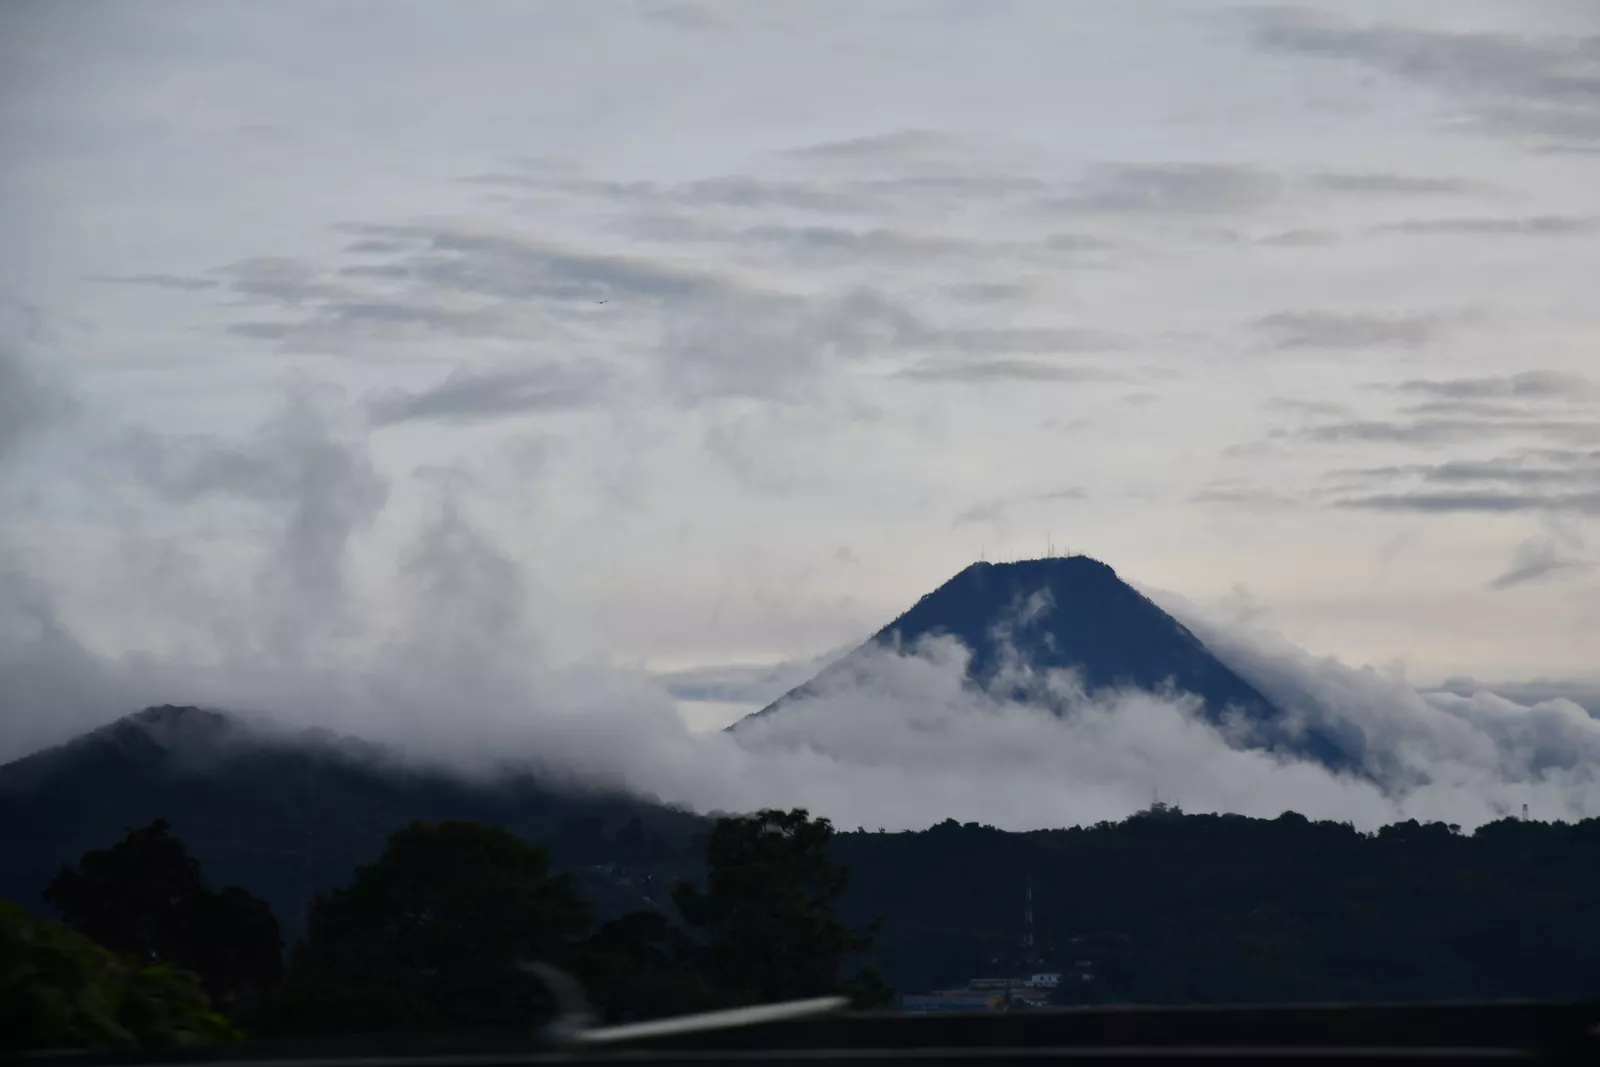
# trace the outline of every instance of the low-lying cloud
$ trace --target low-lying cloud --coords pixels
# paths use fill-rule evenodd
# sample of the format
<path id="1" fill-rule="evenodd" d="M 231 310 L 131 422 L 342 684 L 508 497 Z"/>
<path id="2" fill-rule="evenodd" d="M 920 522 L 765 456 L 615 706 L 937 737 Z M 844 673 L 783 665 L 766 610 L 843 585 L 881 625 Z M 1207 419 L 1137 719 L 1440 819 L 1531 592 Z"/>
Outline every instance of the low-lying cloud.
<path id="1" fill-rule="evenodd" d="M 1600 721 L 1560 697 L 1526 706 L 1486 693 L 1422 695 L 1397 677 L 1314 657 L 1275 637 L 1175 606 L 1193 630 L 1291 718 L 1351 740 L 1361 770 L 1345 774 L 1253 746 L 1249 723 L 1210 726 L 1187 696 L 1124 692 L 1088 698 L 1070 672 L 1036 675 L 1017 662 L 1002 694 L 974 689 L 965 679 L 966 650 L 947 639 L 869 656 L 846 689 L 825 687 L 733 735 L 686 729 L 661 678 L 613 663 L 562 661 L 548 652 L 547 635 L 562 623 L 532 609 L 540 593 L 529 571 L 471 520 L 471 501 L 445 485 L 381 572 L 352 569 L 349 550 L 389 498 L 389 485 L 366 458 L 366 439 L 303 395 L 258 433 L 241 441 L 146 439 L 148 505 L 177 512 L 221 496 L 257 512 L 234 587 L 195 591 L 165 609 L 166 576 L 123 573 L 118 581 L 144 588 L 165 640 L 141 650 L 101 647 L 76 621 L 86 590 L 72 587 L 71 574 L 132 565 L 125 554 L 26 567 L 12 551 L 0 569 L 1 757 L 15 757 L 151 703 L 195 703 L 247 713 L 284 728 L 323 727 L 389 745 L 408 756 L 483 774 L 508 765 L 535 766 L 558 778 L 634 791 L 703 811 L 802 804 L 847 826 L 922 827 L 949 817 L 1020 829 L 1119 818 L 1145 805 L 1153 788 L 1187 808 L 1271 815 L 1289 809 L 1368 827 L 1411 816 L 1475 825 L 1520 809 L 1548 819 L 1600 814 Z M 297 623 L 316 640 L 286 641 L 283 627 Z M 224 641 L 212 629 L 222 614 L 234 619 Z M 358 506 L 336 506 L 354 492 Z"/>

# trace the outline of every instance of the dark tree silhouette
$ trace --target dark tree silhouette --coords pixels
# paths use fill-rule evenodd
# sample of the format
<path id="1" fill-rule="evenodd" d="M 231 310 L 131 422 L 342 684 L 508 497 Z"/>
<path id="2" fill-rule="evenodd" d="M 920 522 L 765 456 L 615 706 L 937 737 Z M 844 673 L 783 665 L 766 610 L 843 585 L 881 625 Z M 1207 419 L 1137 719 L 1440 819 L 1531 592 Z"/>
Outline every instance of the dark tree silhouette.
<path id="1" fill-rule="evenodd" d="M 1600 990 L 1600 819 L 1569 824 L 1503 819 L 1467 835 L 1443 823 L 1398 822 L 1373 833 L 1288 812 L 1274 819 L 1186 813 L 1165 804 L 1118 823 L 1021 833 L 947 821 L 922 832 L 837 835 L 833 852 L 852 872 L 851 889 L 840 905 L 845 922 L 887 913 L 874 955 L 891 984 L 916 992 L 962 985 L 971 977 L 1012 975 L 1022 936 L 1026 886 L 1032 885 L 1036 950 L 1046 969 L 1063 972 L 1062 1001 L 1127 1003 L 1362 1002 L 1521 998 L 1590 999 Z"/>
<path id="2" fill-rule="evenodd" d="M 101 945 L 145 963 L 171 962 L 186 956 L 192 943 L 193 901 L 204 893 L 198 863 L 189 855 L 183 842 L 171 834 L 167 821 L 160 819 L 142 828 L 130 829 L 122 840 L 110 848 L 88 851 L 75 866 L 63 866 L 43 895 L 70 927 Z"/>
<path id="3" fill-rule="evenodd" d="M 203 893 L 192 902 L 191 940 L 186 963 L 204 979 L 208 990 L 224 1000 L 256 997 L 274 988 L 282 978 L 282 943 L 278 923 L 266 903 L 235 885 L 216 892 Z"/>
<path id="4" fill-rule="evenodd" d="M 265 904 L 237 886 L 215 893 L 205 888 L 198 865 L 164 819 L 130 831 L 113 847 L 87 852 L 75 866 L 63 866 L 43 895 L 70 927 L 96 943 L 148 965 L 165 964 L 197 973 L 212 997 L 222 1004 L 259 993 L 277 983 L 281 972 L 281 939 L 277 923 Z"/>
<path id="5" fill-rule="evenodd" d="M 695 946 L 687 933 L 659 912 L 645 910 L 631 913 L 601 925 L 593 935 L 576 945 L 570 957 L 571 967 L 593 1003 L 612 1021 L 630 1021 L 713 1009 L 734 1003 L 732 999 L 696 968 Z"/>
<path id="6" fill-rule="evenodd" d="M 469 822 L 414 823 L 393 834 L 383 855 L 358 870 L 353 882 L 315 900 L 307 936 L 295 953 L 290 983 L 276 1007 L 274 1025 L 305 1031 L 347 1031 L 524 1025 L 548 1009 L 541 986 L 515 967 L 520 961 L 565 961 L 574 939 L 590 926 L 590 909 L 564 876 L 551 875 L 546 850 L 529 845 L 501 827 Z"/>
<path id="7" fill-rule="evenodd" d="M 840 920 L 835 909 L 848 884 L 848 871 L 830 857 L 833 828 L 827 819 L 812 819 L 802 808 L 791 811 L 765 810 L 753 815 L 720 819 L 710 834 L 706 854 L 706 886 L 683 884 L 674 892 L 674 901 L 687 923 L 703 935 L 706 972 L 727 991 L 743 999 L 774 1001 L 850 990 L 866 1000 L 882 999 L 883 990 L 870 971 L 862 976 L 860 990 L 849 989 L 842 972 L 846 960 L 871 948 L 871 933 L 854 931 Z"/>

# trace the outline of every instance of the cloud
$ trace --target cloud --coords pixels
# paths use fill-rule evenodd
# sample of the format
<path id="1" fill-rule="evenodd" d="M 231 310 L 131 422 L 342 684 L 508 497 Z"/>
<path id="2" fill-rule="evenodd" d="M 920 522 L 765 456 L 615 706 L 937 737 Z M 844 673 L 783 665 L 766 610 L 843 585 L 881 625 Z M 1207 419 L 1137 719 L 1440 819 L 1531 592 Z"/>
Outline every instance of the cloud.
<path id="1" fill-rule="evenodd" d="M 460 366 L 436 386 L 419 391 L 389 390 L 374 395 L 367 403 L 371 418 L 377 426 L 422 420 L 462 423 L 539 413 L 578 410 L 593 406 L 603 394 L 610 379 L 609 371 L 600 365 L 560 363 L 483 372 Z"/>
<path id="2" fill-rule="evenodd" d="M 1370 314 L 1307 310 L 1278 312 L 1256 320 L 1254 325 L 1260 330 L 1274 336 L 1274 347 L 1285 350 L 1312 347 L 1337 348 L 1399 347 L 1408 348 L 1423 347 L 1454 323 L 1451 317 L 1434 314 Z"/>
<path id="3" fill-rule="evenodd" d="M 1357 442 L 1431 445 L 1485 440 L 1496 437 L 1544 437 L 1557 441 L 1582 444 L 1600 441 L 1600 425 L 1590 421 L 1499 417 L 1477 418 L 1441 418 L 1425 417 L 1407 421 L 1381 420 L 1351 420 L 1310 427 L 1297 434 L 1302 438 L 1322 442 Z"/>
<path id="4" fill-rule="evenodd" d="M 1596 800 L 1593 791 L 1600 777 L 1593 754 L 1600 737 L 1600 722 L 1564 699 L 1525 706 L 1483 692 L 1470 697 L 1420 693 L 1398 676 L 1312 656 L 1258 625 L 1234 623 L 1203 613 L 1165 593 L 1156 597 L 1220 657 L 1289 716 L 1303 715 L 1363 750 L 1365 768 L 1388 796 L 1414 811 L 1439 811 L 1472 795 L 1482 814 L 1511 814 L 1522 801 L 1535 808 L 1564 795 L 1557 808 L 1575 803 L 1584 811 Z"/>
<path id="5" fill-rule="evenodd" d="M 1385 195 L 1455 195 L 1485 192 L 1483 184 L 1456 178 L 1423 177 L 1379 172 L 1327 172 L 1311 176 L 1308 181 L 1312 186 L 1331 191 L 1347 193 Z"/>
<path id="6" fill-rule="evenodd" d="M 970 383 L 999 382 L 1101 382 L 1115 380 L 1115 376 L 1098 367 L 1052 363 L 1038 360 L 996 358 L 971 360 L 937 359 L 923 361 L 895 372 L 895 377 L 925 383 L 965 382 Z"/>
<path id="7" fill-rule="evenodd" d="M 1342 239 L 1336 231 L 1311 228 L 1304 228 L 1283 231 L 1257 238 L 1255 243 L 1261 245 L 1287 247 L 1323 247 L 1338 244 Z"/>
<path id="8" fill-rule="evenodd" d="M 117 441 L 116 459 L 147 489 L 169 505 L 191 505 L 213 498 L 230 498 L 264 510 L 274 530 L 255 581 L 254 648 L 264 663 L 303 655 L 306 648 L 351 624 L 346 586 L 349 545 L 357 532 L 375 520 L 389 498 L 389 484 L 372 463 L 360 432 L 341 429 L 338 416 L 325 401 L 306 389 L 291 390 L 283 406 L 247 440 L 235 441 L 202 435 L 167 435 L 145 430 L 128 431 Z M 220 609 L 212 624 L 227 614 Z"/>
<path id="9" fill-rule="evenodd" d="M 683 30 L 701 32 L 725 28 L 731 23 L 731 15 L 727 10 L 704 3 L 695 3 L 684 0 L 675 0 L 675 2 L 655 2 L 643 5 L 641 12 L 645 18 Z"/>
<path id="10" fill-rule="evenodd" d="M 1505 376 L 1432 380 L 1408 380 L 1394 387 L 1401 392 L 1421 393 L 1453 399 L 1519 399 L 1580 401 L 1600 398 L 1600 385 L 1580 375 L 1548 370 L 1533 370 Z"/>
<path id="11" fill-rule="evenodd" d="M 842 648 L 809 659 L 768 664 L 737 664 L 715 665 L 655 673 L 651 676 L 674 698 L 678 700 L 765 706 L 812 678 L 852 649 Z"/>
<path id="12" fill-rule="evenodd" d="M 1127 341 L 1118 335 L 1099 330 L 1047 327 L 999 327 L 931 328 L 923 327 L 920 332 L 921 343 L 973 353 L 989 353 L 1001 351 L 1062 352 L 1084 353 L 1116 351 L 1126 347 Z"/>
<path id="13" fill-rule="evenodd" d="M 1526 511 L 1537 512 L 1569 512 L 1588 515 L 1600 515 L 1600 491 L 1568 493 L 1537 493 L 1488 490 L 1447 492 L 1425 491 L 1390 494 L 1378 494 L 1339 501 L 1341 507 L 1398 512 L 1507 514 Z"/>
<path id="14" fill-rule="evenodd" d="M 764 398 L 790 403 L 812 400 L 841 387 L 841 371 L 872 358 L 892 357 L 907 352 L 939 352 L 895 374 L 913 381 L 1100 380 L 1108 377 L 1105 371 L 1071 365 L 1006 358 L 995 353 L 1071 353 L 1112 350 L 1123 345 L 1122 338 L 1102 331 L 1055 327 L 948 327 L 932 322 L 875 288 L 857 287 L 807 298 L 774 295 L 745 297 L 707 305 L 696 314 L 682 316 L 666 331 L 658 370 L 667 393 L 681 403 L 695 404 L 726 397 Z"/>
<path id="15" fill-rule="evenodd" d="M 838 161 L 893 161 L 922 158 L 930 154 L 943 154 L 960 145 L 954 137 L 936 131 L 911 129 L 889 132 L 815 144 L 789 150 L 789 154 L 797 157 Z"/>
<path id="16" fill-rule="evenodd" d="M 951 529 L 957 529 L 968 526 L 981 525 L 1001 525 L 1005 523 L 1009 507 L 1006 501 L 997 498 L 977 503 L 957 513 L 951 521 Z"/>
<path id="17" fill-rule="evenodd" d="M 401 260 L 413 277 L 439 287 L 481 296 L 520 299 L 590 300 L 604 298 L 652 300 L 719 297 L 744 289 L 740 283 L 725 275 L 676 262 L 632 254 L 609 252 L 553 241 L 510 230 L 418 225 L 374 225 L 348 227 L 373 236 L 413 241 L 415 250 Z"/>
<path id="18" fill-rule="evenodd" d="M 147 273 L 127 275 L 103 275 L 91 276 L 91 280 L 101 283 L 148 287 L 181 291 L 196 291 L 216 288 L 219 284 L 218 280 L 163 273 Z"/>
<path id="19" fill-rule="evenodd" d="M 930 203 L 947 202 L 978 197 L 997 198 L 1041 193 L 1053 186 L 1045 179 L 1024 175 L 997 173 L 942 173 L 938 174 L 914 174 L 853 180 L 844 184 L 845 189 L 885 197 L 885 206 L 892 206 L 908 197 L 917 196 Z"/>
<path id="20" fill-rule="evenodd" d="M 1480 129 L 1521 136 L 1557 137 L 1585 144 L 1600 138 L 1600 73 L 1595 64 L 1595 36 L 1517 35 L 1492 32 L 1451 31 L 1390 24 L 1360 24 L 1324 12 L 1278 7 L 1246 11 L 1257 45 L 1272 50 L 1359 64 L 1434 92 L 1470 113 Z"/>
<path id="21" fill-rule="evenodd" d="M 244 530 L 257 547 L 255 577 L 233 592 L 202 584 L 174 601 L 170 575 L 134 565 L 132 556 L 60 557 L 70 568 L 0 566 L 1 759 L 19 754 L 150 702 L 171 701 L 232 709 L 280 731 L 317 727 L 381 742 L 404 758 L 480 775 L 529 767 L 560 781 L 632 791 L 703 811 L 801 805 L 849 826 L 923 827 L 949 817 L 1022 830 L 1118 818 L 1146 806 L 1152 786 L 1190 810 L 1272 815 L 1287 809 L 1372 827 L 1407 816 L 1477 825 L 1528 804 L 1540 819 L 1600 814 L 1600 722 L 1560 698 L 1525 707 L 1491 695 L 1420 694 L 1395 678 L 1313 657 L 1269 634 L 1179 612 L 1185 624 L 1296 721 L 1326 729 L 1358 752 L 1362 773 L 1348 776 L 1259 747 L 1248 723 L 1209 726 L 1191 698 L 1126 691 L 1088 700 L 1070 673 L 1040 674 L 1015 661 L 1003 687 L 1031 694 L 1027 703 L 973 687 L 965 678 L 966 650 L 946 639 L 866 657 L 848 685 L 828 686 L 732 736 L 687 731 L 659 677 L 604 662 L 562 660 L 549 652 L 548 631 L 566 624 L 543 610 L 534 576 L 472 521 L 469 490 L 446 482 L 392 551 L 363 553 L 360 574 L 384 579 L 384 599 L 372 602 L 347 546 L 389 500 L 359 434 L 340 430 L 339 410 L 300 395 L 256 432 L 236 440 L 136 434 L 131 459 L 164 514 L 183 513 L 224 497 L 260 513 Z M 96 652 L 59 605 L 66 575 L 93 573 L 92 593 L 128 583 L 172 642 L 130 655 Z M 708 669 L 669 676 L 666 686 L 700 697 L 750 694 L 790 673 Z M 290 641 L 288 625 L 315 636 Z"/>
<path id="22" fill-rule="evenodd" d="M 1214 483 L 1194 494 L 1189 498 L 1192 502 L 1204 504 L 1219 504 L 1237 507 L 1260 509 L 1280 508 L 1298 503 L 1295 499 L 1275 490 L 1236 479 L 1230 479 Z"/>
<path id="23" fill-rule="evenodd" d="M 1404 478 L 1417 478 L 1424 482 L 1449 484 L 1472 483 L 1490 483 L 1526 488 L 1600 486 L 1600 452 L 1582 452 L 1566 450 L 1529 450 L 1511 455 L 1480 460 L 1456 460 L 1433 465 L 1419 464 L 1343 472 L 1355 478 L 1388 481 Z"/>
<path id="24" fill-rule="evenodd" d="M 1033 288 L 1025 282 L 975 282 L 971 283 L 961 283 L 947 287 L 946 292 L 958 300 L 984 304 L 1021 301 L 1031 294 Z"/>
<path id="25" fill-rule="evenodd" d="M 226 280 L 228 291 L 252 302 L 273 304 L 296 308 L 324 301 L 348 298 L 352 294 L 350 288 L 325 279 L 319 270 L 310 264 L 290 257 L 260 256 L 235 262 L 214 271 Z"/>
<path id="26" fill-rule="evenodd" d="M 780 296 L 735 273 L 701 266 L 684 259 L 620 252 L 551 240 L 506 228 L 457 225 L 376 225 L 345 223 L 339 230 L 360 237 L 364 254 L 385 256 L 382 262 L 363 262 L 327 272 L 297 260 L 265 256 L 224 267 L 230 290 L 257 304 L 272 306 L 281 319 L 232 323 L 230 333 L 275 342 L 288 349 L 357 353 L 388 342 L 443 337 L 460 340 L 522 340 L 535 330 L 549 332 L 551 314 L 570 315 L 605 305 L 611 314 L 637 317 L 658 314 L 669 308 L 681 318 L 739 305 L 749 308 Z"/>
<path id="27" fill-rule="evenodd" d="M 766 212 L 775 209 L 788 209 L 829 214 L 864 214 L 880 211 L 889 202 L 882 195 L 818 181 L 766 179 L 744 175 L 737 175 L 697 180 L 670 191 L 668 200 L 692 206 L 732 208 Z"/>
<path id="28" fill-rule="evenodd" d="M 1562 531 L 1552 535 L 1530 539 L 1519 544 L 1509 569 L 1489 582 L 1492 589 L 1506 589 L 1534 582 L 1545 581 L 1562 575 L 1592 569 L 1595 563 L 1578 555 L 1583 546 L 1583 541 L 1576 531 Z"/>
<path id="29" fill-rule="evenodd" d="M 1020 258 L 1039 259 L 1038 246 L 1029 242 L 976 239 L 923 230 L 886 226 L 861 227 L 819 223 L 736 226 L 681 212 L 635 214 L 628 223 L 629 232 L 648 241 L 678 245 L 689 243 L 720 246 L 735 256 L 783 256 L 792 264 L 857 265 L 870 259 L 899 264 L 927 264 L 958 257 L 1014 260 Z M 1052 237 L 1044 242 L 1046 249 L 1077 250 L 1112 247 L 1105 242 L 1091 242 L 1087 237 L 1071 246 Z"/>
<path id="30" fill-rule="evenodd" d="M 1044 243 L 1047 248 L 1066 252 L 1103 251 L 1117 248 L 1117 243 L 1095 234 L 1066 232 L 1056 232 L 1046 237 Z"/>
<path id="31" fill-rule="evenodd" d="M 732 235 L 735 240 L 757 243 L 790 256 L 856 262 L 866 258 L 896 261 L 923 260 L 943 256 L 996 256 L 1014 250 L 1000 244 L 961 239 L 934 234 L 887 228 L 853 229 L 831 226 L 786 226 L 768 225 L 749 228 Z"/>
<path id="32" fill-rule="evenodd" d="M 858 288 L 809 298 L 755 295 L 709 304 L 694 314 L 681 316 L 666 328 L 656 370 L 666 395 L 678 403 L 691 406 L 721 399 L 742 397 L 777 401 L 791 404 L 814 400 L 838 387 L 837 372 L 867 357 L 893 350 L 930 335 L 930 330 L 916 315 L 874 289 Z"/>
<path id="33" fill-rule="evenodd" d="M 1600 144 L 1585 145 L 1552 143 L 1539 146 L 1532 150 L 1540 155 L 1585 157 L 1600 154 Z"/>
<path id="34" fill-rule="evenodd" d="M 1284 183 L 1279 176 L 1245 164 L 1168 163 L 1164 164 L 1102 164 L 1091 169 L 1074 194 L 1054 202 L 1055 207 L 1092 213 L 1178 215 L 1207 215 L 1246 212 L 1268 206 L 1280 198 Z"/>
<path id="35" fill-rule="evenodd" d="M 14 349 L 0 344 L 0 463 L 4 462 L 29 439 L 42 431 L 70 410 L 71 402 L 66 392 Z"/>
<path id="36" fill-rule="evenodd" d="M 1273 397 L 1262 403 L 1266 410 L 1304 416 L 1338 416 L 1348 414 L 1348 409 L 1342 404 L 1325 400 L 1312 400 L 1288 397 Z"/>
<path id="37" fill-rule="evenodd" d="M 384 255 L 399 253 L 406 251 L 410 245 L 403 241 L 374 238 L 366 238 L 346 244 L 341 251 L 347 254 L 361 254 Z"/>
<path id="38" fill-rule="evenodd" d="M 1542 679 L 1527 681 L 1509 681 L 1481 682 L 1471 678 L 1449 678 L 1441 685 L 1437 691 L 1454 693 L 1459 696 L 1471 697 L 1481 694 L 1492 694 L 1523 705 L 1545 704 L 1554 701 L 1569 701 L 1582 707 L 1593 716 L 1600 718 L 1600 679 Z"/>
<path id="39" fill-rule="evenodd" d="M 714 209 L 761 212 L 790 211 L 828 215 L 876 215 L 893 206 L 891 195 L 910 186 L 932 187 L 933 178 L 902 177 L 897 179 L 845 180 L 822 178 L 779 178 L 749 174 L 725 175 L 674 183 L 666 182 L 573 177 L 541 171 L 537 173 L 483 173 L 460 178 L 463 183 L 501 189 L 519 190 L 545 198 L 564 198 L 581 203 L 587 201 L 639 210 L 690 209 Z M 940 176 L 935 181 L 949 185 L 963 185 L 958 176 Z"/>
<path id="40" fill-rule="evenodd" d="M 1421 235 L 1525 236 L 1588 236 L 1600 229 L 1600 220 L 1590 216 L 1556 215 L 1541 215 L 1524 217 L 1446 217 L 1402 220 L 1373 227 L 1375 232 Z"/>

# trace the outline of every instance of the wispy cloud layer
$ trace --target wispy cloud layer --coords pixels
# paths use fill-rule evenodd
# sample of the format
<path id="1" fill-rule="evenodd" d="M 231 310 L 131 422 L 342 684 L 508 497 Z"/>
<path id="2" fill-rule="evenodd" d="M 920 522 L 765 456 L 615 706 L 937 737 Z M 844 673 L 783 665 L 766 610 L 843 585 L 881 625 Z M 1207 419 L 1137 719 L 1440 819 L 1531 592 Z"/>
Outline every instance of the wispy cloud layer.
<path id="1" fill-rule="evenodd" d="M 1358 64 L 1462 102 L 1483 129 L 1514 135 L 1556 137 L 1581 142 L 1600 139 L 1600 73 L 1595 60 L 1597 34 L 1564 35 L 1452 30 L 1409 25 L 1401 21 L 1361 22 L 1323 11 L 1278 7 L 1257 9 L 1250 16 L 1257 42 L 1263 47 L 1282 52 Z"/>
<path id="2" fill-rule="evenodd" d="M 1190 698 L 1130 692 L 1090 701 L 1069 672 L 1034 678 L 1029 704 L 975 689 L 965 681 L 966 650 L 945 639 L 869 657 L 842 687 L 828 687 L 733 736 L 687 732 L 667 694 L 715 700 L 790 684 L 817 665 L 648 675 L 612 664 L 563 662 L 544 651 L 544 630 L 529 572 L 469 518 L 469 500 L 450 490 L 406 532 L 382 577 L 391 609 L 375 612 L 347 548 L 386 507 L 386 480 L 373 473 L 365 439 L 340 429 L 336 411 L 298 396 L 255 434 L 239 441 L 144 437 L 135 459 L 150 493 L 170 508 L 195 509 L 220 496 L 240 500 L 264 519 L 252 544 L 255 572 L 231 592 L 203 585 L 174 614 L 155 593 L 165 577 L 133 570 L 116 576 L 149 594 L 155 628 L 176 638 L 160 650 L 129 656 L 95 652 L 66 613 L 50 581 L 9 569 L 0 628 L 0 662 L 11 681 L 0 701 L 8 757 L 151 701 L 198 702 L 251 712 L 279 728 L 332 727 L 390 745 L 412 757 L 478 774 L 529 764 L 557 777 L 635 790 L 705 811 L 800 803 L 847 825 L 924 826 L 950 816 L 1020 829 L 1114 818 L 1143 806 L 1153 785 L 1188 809 L 1273 814 L 1285 809 L 1372 826 L 1409 815 L 1474 825 L 1529 805 L 1540 818 L 1600 814 L 1600 721 L 1559 696 L 1527 707 L 1487 693 L 1422 695 L 1399 679 L 1314 658 L 1269 633 L 1220 622 L 1183 604 L 1174 607 L 1214 650 L 1299 723 L 1325 728 L 1356 746 L 1359 770 L 1347 776 L 1259 749 L 1247 722 L 1210 727 Z M 213 621 L 232 613 L 233 625 L 218 634 Z"/>

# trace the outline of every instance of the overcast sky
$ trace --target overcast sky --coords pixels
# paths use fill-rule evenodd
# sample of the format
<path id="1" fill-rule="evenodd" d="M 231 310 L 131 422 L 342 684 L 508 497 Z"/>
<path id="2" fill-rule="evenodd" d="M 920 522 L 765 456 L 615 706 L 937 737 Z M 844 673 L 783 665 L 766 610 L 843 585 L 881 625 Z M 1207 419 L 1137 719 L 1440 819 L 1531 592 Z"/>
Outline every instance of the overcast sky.
<path id="1" fill-rule="evenodd" d="M 1084 551 L 1138 584 L 1271 629 L 1312 654 L 1383 667 L 1427 686 L 1449 678 L 1597 681 L 1600 665 L 1600 7 L 1587 0 L 1329 2 L 1322 7 L 1002 0 L 683 2 L 9 2 L 0 18 L 0 542 L 13 600 L 45 605 L 26 624 L 124 659 L 266 644 L 283 656 L 328 637 L 331 615 L 400 612 L 412 534 L 441 507 L 504 551 L 522 601 L 548 655 L 679 674 L 732 709 L 758 703 L 829 651 L 857 642 L 971 561 Z"/>

